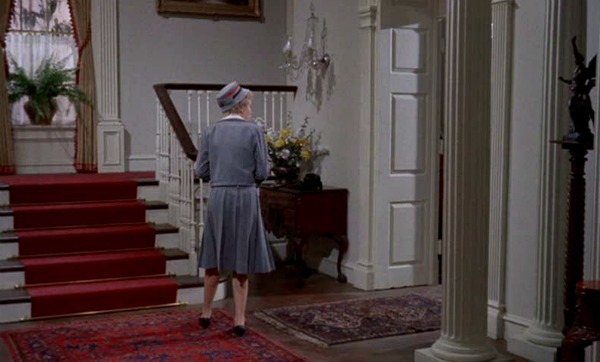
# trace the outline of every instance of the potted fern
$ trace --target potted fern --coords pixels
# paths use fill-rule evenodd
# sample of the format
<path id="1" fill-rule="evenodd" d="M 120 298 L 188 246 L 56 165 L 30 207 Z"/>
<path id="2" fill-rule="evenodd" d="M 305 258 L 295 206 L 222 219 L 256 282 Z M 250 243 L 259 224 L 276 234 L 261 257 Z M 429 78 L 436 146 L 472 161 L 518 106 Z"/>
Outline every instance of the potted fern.
<path id="1" fill-rule="evenodd" d="M 74 106 L 78 114 L 82 103 L 91 104 L 90 100 L 84 92 L 79 88 L 75 82 L 76 76 L 76 68 L 66 68 L 64 62 L 55 60 L 52 56 L 43 59 L 40 65 L 35 71 L 33 75 L 29 76 L 23 67 L 19 66 L 14 60 L 11 60 L 15 70 L 8 75 L 7 83 L 9 98 L 9 103 L 14 103 L 27 95 L 28 99 L 24 104 L 24 109 L 32 124 L 41 125 L 50 125 L 58 107 L 56 99 L 59 96 L 66 96 Z"/>

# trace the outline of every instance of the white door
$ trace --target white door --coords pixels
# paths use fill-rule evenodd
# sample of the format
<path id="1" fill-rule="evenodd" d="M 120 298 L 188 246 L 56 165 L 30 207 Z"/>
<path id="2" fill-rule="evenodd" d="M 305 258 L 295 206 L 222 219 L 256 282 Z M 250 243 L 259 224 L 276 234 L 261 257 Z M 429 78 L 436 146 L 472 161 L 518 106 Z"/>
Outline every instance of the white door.
<path id="1" fill-rule="evenodd" d="M 380 30 L 379 109 L 375 134 L 376 152 L 374 191 L 375 278 L 375 289 L 430 284 L 437 283 L 437 157 L 437 114 L 435 94 L 436 68 L 435 50 L 437 46 L 432 0 L 414 1 L 394 1 L 395 5 L 402 4 L 401 24 L 393 24 L 392 28 Z"/>

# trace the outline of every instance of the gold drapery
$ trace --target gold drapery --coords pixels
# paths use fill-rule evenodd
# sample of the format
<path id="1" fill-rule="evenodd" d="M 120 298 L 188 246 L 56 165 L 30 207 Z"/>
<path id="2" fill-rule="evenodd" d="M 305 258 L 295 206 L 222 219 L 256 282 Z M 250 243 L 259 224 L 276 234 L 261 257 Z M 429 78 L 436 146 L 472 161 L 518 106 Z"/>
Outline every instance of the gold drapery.
<path id="1" fill-rule="evenodd" d="M 77 80 L 78 85 L 89 97 L 94 105 L 96 100 L 94 67 L 91 36 L 91 0 L 69 0 L 69 3 L 75 39 L 79 50 Z M 75 156 L 74 165 L 77 172 L 84 173 L 84 172 L 93 173 L 97 172 L 97 141 L 96 137 L 97 119 L 94 106 L 82 105 L 76 124 Z"/>
<path id="2" fill-rule="evenodd" d="M 7 84 L 8 66 L 5 51 L 5 36 L 9 26 L 10 16 L 12 12 L 14 1 L 0 1 L 0 46 L 4 55 L 0 57 L 0 174 L 13 174 L 16 172 L 14 152 L 14 147 L 8 100 Z"/>

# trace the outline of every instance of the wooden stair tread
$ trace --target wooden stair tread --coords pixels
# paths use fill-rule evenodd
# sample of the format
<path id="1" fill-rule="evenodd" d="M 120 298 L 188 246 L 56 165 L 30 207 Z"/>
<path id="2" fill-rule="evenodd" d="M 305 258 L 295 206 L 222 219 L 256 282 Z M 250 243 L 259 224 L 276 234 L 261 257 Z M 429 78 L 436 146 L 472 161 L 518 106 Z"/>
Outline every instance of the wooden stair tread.
<path id="1" fill-rule="evenodd" d="M 23 289 L 8 289 L 4 290 L 0 290 L 0 305 L 4 304 L 21 303 L 27 303 L 31 301 L 31 298 L 27 292 Z"/>
<path id="2" fill-rule="evenodd" d="M 23 271 L 23 265 L 19 260 L 13 259 L 15 260 L 0 260 L 0 273 L 13 272 L 18 272 Z"/>
<path id="3" fill-rule="evenodd" d="M 139 187 L 140 186 L 155 186 L 159 185 L 159 181 L 157 179 L 153 178 L 133 178 L 130 180 L 136 181 Z"/>

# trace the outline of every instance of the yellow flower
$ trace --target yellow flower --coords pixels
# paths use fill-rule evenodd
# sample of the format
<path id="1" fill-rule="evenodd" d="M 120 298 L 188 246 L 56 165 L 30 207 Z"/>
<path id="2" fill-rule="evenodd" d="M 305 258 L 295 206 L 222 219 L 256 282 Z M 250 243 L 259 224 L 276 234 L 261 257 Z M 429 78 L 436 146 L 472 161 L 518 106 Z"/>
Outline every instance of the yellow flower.
<path id="1" fill-rule="evenodd" d="M 281 131 L 281 138 L 287 138 L 290 134 L 291 132 L 289 128 L 287 128 L 282 130 Z"/>
<path id="2" fill-rule="evenodd" d="M 305 159 L 305 161 L 310 159 L 312 155 L 310 151 L 311 150 L 302 150 L 301 152 L 301 156 L 304 161 Z"/>
<path id="3" fill-rule="evenodd" d="M 271 143 L 272 140 L 270 136 L 268 135 L 264 136 L 266 137 L 266 141 L 267 143 Z"/>
<path id="4" fill-rule="evenodd" d="M 281 139 L 277 139 L 274 143 L 274 147 L 278 148 L 279 149 L 284 147 L 285 143 L 285 141 L 284 140 L 280 138 Z"/>

